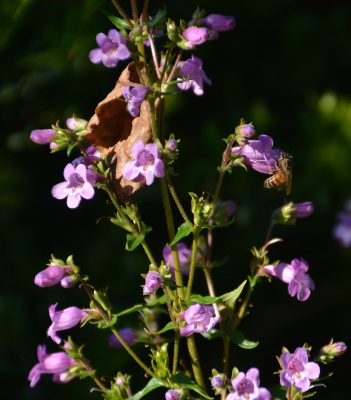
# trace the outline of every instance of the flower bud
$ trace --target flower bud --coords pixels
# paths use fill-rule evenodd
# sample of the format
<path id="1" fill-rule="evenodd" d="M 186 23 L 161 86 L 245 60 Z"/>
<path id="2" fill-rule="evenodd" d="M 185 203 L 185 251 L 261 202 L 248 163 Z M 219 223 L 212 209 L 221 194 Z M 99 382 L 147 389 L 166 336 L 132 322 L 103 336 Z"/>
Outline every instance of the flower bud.
<path id="1" fill-rule="evenodd" d="M 49 144 L 53 139 L 56 135 L 56 132 L 52 129 L 43 129 L 41 130 L 33 130 L 30 135 L 30 139 L 34 142 L 38 144 Z"/>
<path id="2" fill-rule="evenodd" d="M 145 295 L 149 295 L 153 293 L 162 285 L 163 281 L 162 277 L 159 272 L 155 271 L 149 271 L 146 276 L 145 279 L 145 285 L 143 290 L 143 294 Z"/>
<path id="3" fill-rule="evenodd" d="M 255 132 L 255 129 L 252 123 L 248 123 L 250 124 L 240 124 L 240 125 L 236 127 L 235 131 L 238 135 L 239 134 L 244 137 L 248 138 L 253 136 Z"/>
<path id="4" fill-rule="evenodd" d="M 88 121 L 84 120 L 85 119 L 78 118 L 75 116 L 71 117 L 66 120 L 66 127 L 72 131 L 77 131 L 84 130 L 87 126 Z"/>
<path id="5" fill-rule="evenodd" d="M 314 207 L 312 202 L 308 201 L 308 202 L 294 204 L 294 209 L 293 214 L 295 218 L 304 218 L 310 216 L 314 211 Z"/>
<path id="6" fill-rule="evenodd" d="M 211 14 L 206 17 L 202 19 L 202 21 L 203 25 L 218 32 L 223 31 L 227 31 L 231 30 L 235 27 L 236 23 L 236 22 L 233 16 L 226 16 L 218 14 Z"/>
<path id="7" fill-rule="evenodd" d="M 166 143 L 165 148 L 168 150 L 173 151 L 177 150 L 178 144 L 178 142 L 174 139 L 169 139 Z"/>
<path id="8" fill-rule="evenodd" d="M 343 342 L 336 342 L 334 343 L 332 339 L 331 342 L 321 348 L 321 356 L 325 356 L 329 359 L 333 359 L 335 357 L 342 356 L 340 355 L 344 354 L 347 349 L 347 345 Z"/>
<path id="9" fill-rule="evenodd" d="M 34 279 L 34 282 L 37 286 L 42 287 L 49 287 L 53 286 L 57 284 L 66 276 L 67 272 L 69 272 L 73 269 L 69 266 L 63 267 L 55 265 L 50 265 L 49 267 L 43 270 L 36 275 Z"/>
<path id="10" fill-rule="evenodd" d="M 219 374 L 214 376 L 213 377 L 211 380 L 211 384 L 213 388 L 218 389 L 222 388 L 224 384 L 225 380 L 223 374 Z"/>
<path id="11" fill-rule="evenodd" d="M 181 392 L 180 390 L 176 390 L 170 389 L 172 390 L 168 390 L 165 394 L 165 400 L 179 400 L 181 397 Z"/>

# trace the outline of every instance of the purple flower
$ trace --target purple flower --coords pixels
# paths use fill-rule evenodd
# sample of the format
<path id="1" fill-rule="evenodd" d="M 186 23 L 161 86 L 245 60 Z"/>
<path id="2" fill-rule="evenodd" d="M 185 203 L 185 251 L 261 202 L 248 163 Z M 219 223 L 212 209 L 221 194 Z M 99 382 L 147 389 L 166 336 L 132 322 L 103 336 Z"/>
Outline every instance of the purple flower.
<path id="1" fill-rule="evenodd" d="M 277 161 L 282 151 L 278 149 L 273 149 L 273 140 L 270 136 L 266 135 L 260 135 L 257 140 L 248 140 L 248 143 L 243 145 L 244 146 L 233 147 L 232 154 L 236 154 L 240 155 L 244 157 L 244 162 L 252 168 L 260 173 L 271 174 L 277 169 Z"/>
<path id="2" fill-rule="evenodd" d="M 90 61 L 95 64 L 102 62 L 106 67 L 111 68 L 115 67 L 119 60 L 127 60 L 130 56 L 130 52 L 127 46 L 128 40 L 121 35 L 118 31 L 114 29 L 110 29 L 107 36 L 103 33 L 98 33 L 96 36 L 96 41 L 99 47 L 94 49 L 90 51 L 89 56 Z"/>
<path id="3" fill-rule="evenodd" d="M 191 49 L 198 45 L 203 44 L 201 43 L 207 42 L 206 41 L 208 37 L 208 32 L 207 28 L 192 26 L 187 28 L 182 32 L 182 36 L 186 39 L 186 45 L 187 49 Z"/>
<path id="4" fill-rule="evenodd" d="M 191 255 L 192 251 L 187 246 L 184 242 L 178 242 L 176 245 L 178 253 L 179 262 L 182 273 L 187 274 L 189 274 L 189 267 L 188 269 L 191 259 Z M 174 270 L 175 266 L 171 246 L 165 246 L 162 251 L 164 260 L 169 264 L 171 271 L 173 277 L 174 274 Z"/>
<path id="5" fill-rule="evenodd" d="M 83 164 L 87 167 L 91 166 L 95 162 L 100 160 L 101 158 L 100 152 L 98 151 L 94 145 L 90 145 L 85 151 L 86 155 L 85 156 L 81 156 L 71 161 L 71 164 L 76 168 L 79 164 Z M 89 173 L 91 173 L 92 169 L 88 169 Z M 95 173 L 96 179 L 98 179 L 98 175 L 96 174 Z"/>
<path id="6" fill-rule="evenodd" d="M 165 394 L 165 400 L 179 400 L 181 397 L 181 391 L 179 390 L 169 389 Z"/>
<path id="7" fill-rule="evenodd" d="M 314 207 L 312 202 L 308 201 L 308 202 L 299 203 L 295 203 L 293 207 L 293 216 L 296 218 L 305 218 L 311 215 L 314 211 Z"/>
<path id="8" fill-rule="evenodd" d="M 177 84 L 178 88 L 185 91 L 191 89 L 193 90 L 194 94 L 199 96 L 204 94 L 203 88 L 204 82 L 208 84 L 212 84 L 211 80 L 207 76 L 203 70 L 202 67 L 203 64 L 201 59 L 193 55 L 192 54 L 191 58 L 185 61 L 179 62 L 179 74 L 181 78 Z"/>
<path id="9" fill-rule="evenodd" d="M 33 130 L 30 135 L 30 139 L 37 144 L 49 144 L 53 140 L 56 135 L 56 132 L 52 129 L 44 129 L 40 130 Z"/>
<path id="10" fill-rule="evenodd" d="M 82 164 L 80 164 L 75 167 L 71 164 L 67 164 L 64 170 L 64 175 L 65 181 L 57 184 L 52 189 L 52 195 L 57 199 L 63 199 L 67 197 L 67 206 L 70 208 L 76 208 L 80 204 L 81 198 L 90 199 L 95 195 L 94 186 L 97 179 L 97 175 L 94 171 Z"/>
<path id="11" fill-rule="evenodd" d="M 78 131 L 83 130 L 87 127 L 88 121 L 85 120 L 74 116 L 72 117 L 71 117 L 66 120 L 66 127 L 72 131 Z"/>
<path id="12" fill-rule="evenodd" d="M 308 264 L 305 260 L 301 258 L 302 259 L 293 259 L 290 264 L 285 263 L 281 263 L 276 266 L 268 265 L 263 267 L 264 272 L 279 279 L 288 284 L 288 291 L 290 296 L 292 297 L 296 296 L 299 301 L 305 301 L 309 298 L 311 291 L 315 289 L 314 283 L 307 272 L 309 268 Z"/>
<path id="13" fill-rule="evenodd" d="M 124 341 L 130 346 L 134 344 L 137 338 L 137 336 L 135 332 L 132 328 L 128 327 L 126 327 L 119 330 L 118 331 Z M 121 343 L 117 337 L 113 334 L 111 334 L 108 339 L 108 342 L 109 346 L 114 347 L 119 349 L 123 348 L 122 344 Z"/>
<path id="14" fill-rule="evenodd" d="M 34 387 L 38 382 L 40 380 L 41 374 L 53 374 L 53 379 L 55 382 L 59 382 L 63 383 L 73 379 L 68 376 L 68 371 L 70 367 L 76 364 L 76 362 L 64 352 L 58 352 L 50 354 L 46 354 L 46 345 L 39 345 L 37 350 L 37 354 L 39 362 L 32 368 L 28 376 L 28 380 L 30 381 L 30 387 Z"/>
<path id="15" fill-rule="evenodd" d="M 74 306 L 66 308 L 60 311 L 56 311 L 57 304 L 54 304 L 49 307 L 49 315 L 52 322 L 48 330 L 47 334 L 55 343 L 60 344 L 62 340 L 57 334 L 57 331 L 66 330 L 71 328 L 75 326 L 81 322 L 83 318 L 87 316 L 87 313 L 79 308 Z"/>
<path id="16" fill-rule="evenodd" d="M 306 392 L 310 387 L 310 380 L 319 378 L 320 372 L 320 368 L 318 364 L 314 362 L 308 362 L 308 353 L 306 348 L 297 347 L 294 354 L 287 352 L 283 352 L 280 358 L 281 363 L 282 367 L 282 371 L 280 374 L 280 384 L 285 387 L 293 386 L 301 392 Z"/>
<path id="17" fill-rule="evenodd" d="M 171 151 L 176 151 L 178 146 L 178 144 L 177 140 L 173 139 L 169 139 L 166 143 L 165 148 Z"/>
<path id="18" fill-rule="evenodd" d="M 131 150 L 133 161 L 129 161 L 124 165 L 122 173 L 124 178 L 131 181 L 137 182 L 141 181 L 145 179 L 147 185 L 151 185 L 155 177 L 161 178 L 165 175 L 164 166 L 161 156 L 156 144 L 152 143 L 144 145 L 142 141 L 138 140 L 134 145 Z"/>
<path id="19" fill-rule="evenodd" d="M 351 244 L 351 214 L 342 213 L 338 213 L 338 222 L 336 226 L 334 227 L 333 234 L 335 238 L 335 239 L 339 240 L 344 247 L 349 247 Z"/>
<path id="20" fill-rule="evenodd" d="M 213 305 L 207 305 L 199 304 L 195 303 L 179 314 L 181 319 L 185 320 L 186 324 L 180 331 L 181 336 L 187 336 L 191 335 L 195 333 L 207 333 L 222 319 L 219 317 L 215 317 L 214 309 Z"/>
<path id="21" fill-rule="evenodd" d="M 159 272 L 155 271 L 149 271 L 146 276 L 145 279 L 145 285 L 143 290 L 143 294 L 145 295 L 149 295 L 153 293 L 162 285 L 163 281 L 162 277 Z"/>
<path id="22" fill-rule="evenodd" d="M 139 116 L 140 112 L 140 107 L 147 94 L 150 90 L 150 88 L 142 86 L 137 86 L 133 87 L 129 86 L 124 86 L 123 89 L 123 95 L 127 103 L 127 109 L 130 114 L 134 117 L 135 117 Z"/>
<path id="23" fill-rule="evenodd" d="M 226 400 L 270 400 L 271 396 L 270 392 L 265 388 L 259 387 L 260 383 L 259 376 L 259 370 L 256 368 L 252 368 L 247 371 L 246 375 L 244 372 L 239 372 L 237 376 L 231 381 L 233 388 L 235 392 L 229 394 L 226 398 Z"/>
<path id="24" fill-rule="evenodd" d="M 35 284 L 40 287 L 50 287 L 55 285 L 61 282 L 65 279 L 66 275 L 73 271 L 72 266 L 69 265 L 63 266 L 54 265 L 54 264 L 41 271 L 35 276 L 34 281 Z"/>
<path id="25" fill-rule="evenodd" d="M 202 19 L 202 24 L 207 27 L 213 30 L 218 32 L 223 31 L 228 31 L 234 29 L 236 22 L 233 16 L 226 16 L 218 14 L 211 14 L 206 17 Z"/>
<path id="26" fill-rule="evenodd" d="M 224 375 L 223 374 L 219 374 L 214 376 L 213 377 L 211 380 L 211 384 L 214 389 L 219 389 L 223 388 L 225 381 Z"/>

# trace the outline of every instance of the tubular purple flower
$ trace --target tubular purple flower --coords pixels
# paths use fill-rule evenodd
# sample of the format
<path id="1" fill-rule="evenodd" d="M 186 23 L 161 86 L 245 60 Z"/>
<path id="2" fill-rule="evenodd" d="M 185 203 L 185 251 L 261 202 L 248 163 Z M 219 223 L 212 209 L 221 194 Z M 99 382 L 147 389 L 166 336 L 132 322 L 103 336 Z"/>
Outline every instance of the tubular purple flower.
<path id="1" fill-rule="evenodd" d="M 306 348 L 297 347 L 293 354 L 284 351 L 280 357 L 282 367 L 282 371 L 280 374 L 280 384 L 285 387 L 293 386 L 301 392 L 305 392 L 311 387 L 310 380 L 317 379 L 320 374 L 320 368 L 318 364 L 314 362 L 308 362 L 308 353 Z"/>
<path id="2" fill-rule="evenodd" d="M 187 49 L 192 49 L 198 45 L 203 44 L 201 43 L 207 42 L 206 41 L 208 37 L 208 32 L 207 28 L 201 27 L 192 26 L 187 28 L 182 32 L 182 36 L 186 39 L 186 45 Z"/>
<path id="3" fill-rule="evenodd" d="M 137 335 L 133 329 L 129 327 L 124 327 L 126 328 L 121 328 L 118 332 L 121 336 L 124 341 L 130 346 L 134 344 L 137 338 Z M 108 342 L 109 346 L 114 347 L 119 349 L 123 348 L 122 344 L 121 343 L 117 337 L 113 334 L 111 334 L 108 339 Z"/>
<path id="4" fill-rule="evenodd" d="M 41 374 L 53 374 L 53 381 L 58 382 L 64 383 L 71 379 L 67 374 L 70 367 L 77 364 L 76 362 L 64 352 L 58 352 L 50 354 L 46 353 L 46 345 L 39 345 L 38 347 L 37 354 L 39 362 L 32 368 L 28 376 L 28 380 L 30 381 L 30 387 L 34 387 L 38 382 L 40 380 Z"/>
<path id="5" fill-rule="evenodd" d="M 43 129 L 41 130 L 33 130 L 30 135 L 30 139 L 37 144 L 50 144 L 56 135 L 56 132 L 52 129 Z"/>
<path id="6" fill-rule="evenodd" d="M 290 264 L 285 263 L 281 263 L 276 266 L 268 265 L 263 267 L 264 272 L 279 279 L 288 284 L 288 291 L 290 296 L 292 297 L 296 296 L 299 301 L 305 301 L 310 297 L 311 291 L 315 289 L 315 285 L 311 278 L 307 272 L 309 268 L 308 264 L 305 260 L 301 258 L 302 259 L 293 259 Z"/>
<path id="7" fill-rule="evenodd" d="M 57 199 L 63 199 L 67 197 L 67 206 L 72 209 L 78 207 L 82 198 L 87 199 L 91 199 L 94 195 L 95 192 L 94 187 L 98 177 L 96 173 L 82 164 L 77 165 L 76 167 L 70 163 L 65 166 L 64 173 L 65 181 L 57 184 L 52 188 L 52 195 Z"/>
<path id="8" fill-rule="evenodd" d="M 131 181 L 138 182 L 145 179 L 146 185 L 150 185 L 154 182 L 154 177 L 160 178 L 165 175 L 164 166 L 161 156 L 156 144 L 152 143 L 144 145 L 142 141 L 140 140 L 134 144 L 131 151 L 133 160 L 126 163 L 123 168 L 122 173 L 124 178 Z"/>
<path id="9" fill-rule="evenodd" d="M 333 231 L 333 235 L 335 239 L 339 240 L 344 247 L 350 247 L 351 243 L 351 214 L 341 213 L 339 213 L 337 217 L 338 218 L 338 222 Z"/>
<path id="10" fill-rule="evenodd" d="M 60 344 L 62 340 L 57 334 L 58 331 L 70 329 L 80 323 L 87 315 L 87 313 L 79 308 L 74 306 L 66 308 L 60 311 L 56 311 L 57 304 L 54 304 L 49 307 L 49 315 L 52 322 L 48 330 L 47 334 L 55 343 Z"/>
<path id="11" fill-rule="evenodd" d="M 213 305 L 206 305 L 194 303 L 184 311 L 179 313 L 179 317 L 184 320 L 185 320 L 186 324 L 183 328 L 180 329 L 180 336 L 189 336 L 195 333 L 207 333 L 222 319 L 219 317 L 215 317 L 215 314 Z"/>
<path id="12" fill-rule="evenodd" d="M 104 33 L 98 33 L 96 37 L 96 41 L 99 47 L 91 50 L 89 54 L 89 58 L 92 63 L 97 64 L 102 62 L 106 67 L 111 68 L 115 67 L 120 60 L 127 60 L 130 56 L 130 52 L 127 46 L 128 40 L 121 35 L 117 30 L 111 28 L 106 36 Z"/>
<path id="13" fill-rule="evenodd" d="M 123 86 L 123 95 L 127 103 L 127 109 L 130 114 L 134 117 L 135 117 L 139 116 L 140 112 L 140 107 L 147 94 L 150 92 L 150 88 L 143 86 L 137 86 L 133 87 L 129 86 L 125 86 L 124 88 Z"/>
<path id="14" fill-rule="evenodd" d="M 236 22 L 233 16 L 226 16 L 219 14 L 211 14 L 206 17 L 202 19 L 202 24 L 207 27 L 218 32 L 224 31 L 228 31 L 234 29 L 236 25 Z"/>
<path id="15" fill-rule="evenodd" d="M 260 383 L 259 374 L 259 370 L 256 368 L 252 368 L 247 371 L 246 375 L 244 372 L 239 372 L 237 376 L 231 381 L 233 388 L 235 392 L 229 394 L 226 398 L 226 400 L 270 400 L 271 396 L 270 392 L 264 387 L 259 387 Z"/>
<path id="16" fill-rule="evenodd" d="M 155 271 L 149 271 L 146 276 L 145 279 L 145 285 L 143 289 L 143 294 L 145 295 L 149 295 L 153 293 L 162 285 L 163 281 L 162 277 L 159 272 Z"/>
<path id="17" fill-rule="evenodd" d="M 194 94 L 199 96 L 204 94 L 203 88 L 204 82 L 210 85 L 212 84 L 211 80 L 207 77 L 206 73 L 202 69 L 203 64 L 201 59 L 193 55 L 189 60 L 179 62 L 179 73 L 180 77 L 177 84 L 178 88 L 185 91 L 191 89 L 193 90 Z"/>
<path id="18" fill-rule="evenodd" d="M 295 203 L 293 207 L 293 216 L 296 218 L 305 218 L 310 216 L 314 211 L 314 207 L 312 202 L 308 201 L 308 202 L 299 203 Z"/>
<path id="19" fill-rule="evenodd" d="M 179 390 L 169 389 L 165 394 L 165 400 L 180 400 L 181 396 L 181 391 Z"/>
<path id="20" fill-rule="evenodd" d="M 322 347 L 321 352 L 324 355 L 326 355 L 333 358 L 336 357 L 340 356 L 345 353 L 347 349 L 347 345 L 343 342 L 333 342 L 333 340 L 331 340 L 330 343 Z"/>
<path id="21" fill-rule="evenodd" d="M 65 266 L 51 265 L 49 267 L 41 271 L 35 276 L 34 281 L 35 284 L 40 287 L 50 287 L 55 285 L 61 282 L 65 278 L 68 273 L 72 272 L 72 267 L 68 265 L 69 266 Z"/>
<path id="22" fill-rule="evenodd" d="M 248 140 L 248 143 L 241 146 L 233 147 L 232 154 L 236 154 L 240 155 L 244 157 L 244 162 L 248 165 L 253 169 L 261 173 L 270 174 L 277 169 L 277 161 L 282 151 L 278 149 L 273 149 L 273 140 L 270 136 L 262 134 L 258 136 L 257 140 Z"/>

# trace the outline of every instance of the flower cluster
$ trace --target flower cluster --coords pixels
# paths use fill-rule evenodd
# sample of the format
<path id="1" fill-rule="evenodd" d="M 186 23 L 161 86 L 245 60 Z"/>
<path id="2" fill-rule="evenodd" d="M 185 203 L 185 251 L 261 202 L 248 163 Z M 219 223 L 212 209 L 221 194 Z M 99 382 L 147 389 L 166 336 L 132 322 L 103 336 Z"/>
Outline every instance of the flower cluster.
<path id="1" fill-rule="evenodd" d="M 191 335 L 195 333 L 208 333 L 222 318 L 215 316 L 214 309 L 213 305 L 193 304 L 184 311 L 179 314 L 179 317 L 185 321 L 186 325 L 179 331 L 182 336 L 187 336 Z"/>

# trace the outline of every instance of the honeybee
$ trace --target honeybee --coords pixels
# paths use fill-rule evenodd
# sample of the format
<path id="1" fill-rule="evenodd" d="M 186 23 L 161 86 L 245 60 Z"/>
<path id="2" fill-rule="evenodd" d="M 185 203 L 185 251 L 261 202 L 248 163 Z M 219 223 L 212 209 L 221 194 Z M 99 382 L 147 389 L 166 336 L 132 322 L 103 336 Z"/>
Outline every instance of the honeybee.
<path id="1" fill-rule="evenodd" d="M 282 152 L 279 157 L 277 161 L 277 169 L 273 172 L 271 176 L 267 178 L 264 182 L 264 187 L 269 189 L 270 188 L 275 188 L 279 190 L 285 189 L 287 196 L 290 192 L 291 187 L 292 171 L 292 164 L 293 158 L 290 154 Z"/>

